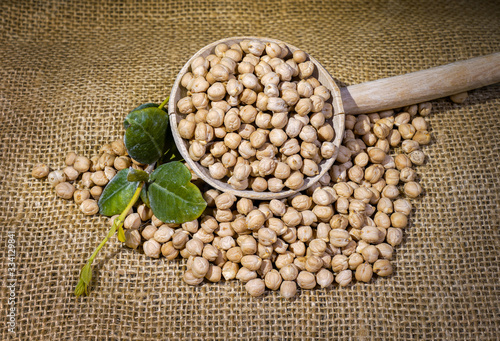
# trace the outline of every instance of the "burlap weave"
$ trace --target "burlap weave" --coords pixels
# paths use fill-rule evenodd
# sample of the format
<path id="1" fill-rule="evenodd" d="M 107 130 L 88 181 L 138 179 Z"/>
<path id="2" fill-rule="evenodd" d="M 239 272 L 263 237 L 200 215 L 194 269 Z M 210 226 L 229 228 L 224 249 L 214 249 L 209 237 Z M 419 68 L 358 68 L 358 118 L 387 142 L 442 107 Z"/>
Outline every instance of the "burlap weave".
<path id="1" fill-rule="evenodd" d="M 55 168 L 62 166 L 64 155 L 71 150 L 90 156 L 103 144 L 122 135 L 122 119 L 131 108 L 148 101 L 159 102 L 167 96 L 177 72 L 191 55 L 206 44 L 224 37 L 250 35 L 278 38 L 306 50 L 318 59 L 342 86 L 409 72 L 500 51 L 500 3 L 496 1 L 354 1 L 332 2 L 306 1 L 97 1 L 31 1 L 0 1 L 0 210 L 2 286 L 0 305 L 1 340 L 12 337 L 8 332 L 7 231 L 16 231 L 16 336 L 18 340 L 146 340 L 186 339 L 191 340 L 233 339 L 252 340 L 381 340 L 385 339 L 496 340 L 500 338 L 499 230 L 500 214 L 500 85 L 491 86 L 471 92 L 469 100 L 460 106 L 447 100 L 435 100 L 433 114 L 430 118 L 434 140 L 426 150 L 430 160 L 418 169 L 426 195 L 414 202 L 415 212 L 394 257 L 395 275 L 365 284 L 304 291 L 293 301 L 284 300 L 276 292 L 252 299 L 238 281 L 189 287 L 181 279 L 184 261 L 151 260 L 139 252 L 124 248 L 114 238 L 97 259 L 90 296 L 78 299 L 72 295 L 79 271 L 92 250 L 104 236 L 109 225 L 104 217 L 84 217 L 75 204 L 57 198 L 47 182 L 30 177 L 32 165 L 41 161 Z"/>

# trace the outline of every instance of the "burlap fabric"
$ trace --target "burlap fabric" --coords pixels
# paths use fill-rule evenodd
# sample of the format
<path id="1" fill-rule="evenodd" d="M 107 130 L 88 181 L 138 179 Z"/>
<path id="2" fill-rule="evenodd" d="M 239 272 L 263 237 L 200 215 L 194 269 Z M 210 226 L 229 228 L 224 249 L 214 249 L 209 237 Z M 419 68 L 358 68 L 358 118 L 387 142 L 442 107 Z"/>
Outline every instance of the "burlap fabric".
<path id="1" fill-rule="evenodd" d="M 352 1 L 339 3 L 308 1 L 182 1 L 9 1 L 0 3 L 0 183 L 0 208 L 2 279 L 0 319 L 3 341 L 13 336 L 8 333 L 7 231 L 14 231 L 17 250 L 15 298 L 17 340 L 153 340 L 157 339 L 368 340 L 396 339 L 499 340 L 500 304 L 499 264 L 500 178 L 500 86 L 496 85 L 471 92 L 468 101 L 461 105 L 437 99 L 430 119 L 434 140 L 426 150 L 430 160 L 418 170 L 426 194 L 414 201 L 415 211 L 403 242 L 395 254 L 395 275 L 365 284 L 304 291 L 291 302 L 272 292 L 260 298 L 251 298 L 239 282 L 204 285 L 193 288 L 182 283 L 183 261 L 153 260 L 112 240 L 97 259 L 91 296 L 77 299 L 72 295 L 79 270 L 108 229 L 106 218 L 83 216 L 75 204 L 57 198 L 47 182 L 30 177 L 32 165 L 41 161 L 55 168 L 62 166 L 64 155 L 71 150 L 91 157 L 99 146 L 123 134 L 122 121 L 128 111 L 141 103 L 164 99 L 184 62 L 202 46 L 224 37 L 254 35 L 281 39 L 312 53 L 343 86 L 414 71 L 500 51 L 500 5 L 498 1 Z"/>

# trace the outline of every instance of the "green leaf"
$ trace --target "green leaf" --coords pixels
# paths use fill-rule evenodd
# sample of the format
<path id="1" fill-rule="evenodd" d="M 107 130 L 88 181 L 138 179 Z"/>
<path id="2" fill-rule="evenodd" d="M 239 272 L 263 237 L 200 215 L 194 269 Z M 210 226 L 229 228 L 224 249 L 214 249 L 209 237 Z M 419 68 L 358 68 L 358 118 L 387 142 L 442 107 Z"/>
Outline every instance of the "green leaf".
<path id="1" fill-rule="evenodd" d="M 80 276 L 83 282 L 88 286 L 90 282 L 92 277 L 92 273 L 91 264 L 89 263 L 87 263 L 83 268 L 81 272 L 81 276 Z"/>
<path id="2" fill-rule="evenodd" d="M 150 204 L 149 199 L 147 192 L 147 182 L 143 187 L 140 194 L 140 197 L 142 201 L 146 206 L 150 208 Z"/>
<path id="3" fill-rule="evenodd" d="M 149 106 L 129 113 L 124 122 L 124 126 L 126 130 L 124 138 L 125 145 L 130 156 L 137 161 L 144 164 L 150 164 L 156 161 L 162 157 L 165 151 L 165 141 L 168 124 L 168 114 L 164 111 L 155 107 Z"/>
<path id="4" fill-rule="evenodd" d="M 128 182 L 127 177 L 130 169 L 123 169 L 117 173 L 115 177 L 108 183 L 100 197 L 98 203 L 100 210 L 100 214 L 108 216 L 119 214 L 125 209 L 132 198 L 140 182 Z"/>
<path id="5" fill-rule="evenodd" d="M 162 221 L 166 223 L 182 223 L 196 219 L 202 214 L 207 204 L 204 200 L 201 193 L 198 188 L 190 182 L 191 178 L 191 174 L 187 167 L 180 162 L 176 161 L 159 166 L 151 175 L 149 179 L 153 182 L 148 186 L 148 195 L 151 208 L 155 216 Z"/>
<path id="6" fill-rule="evenodd" d="M 159 163 L 161 164 L 170 162 L 171 161 L 182 161 L 184 160 L 177 148 L 170 127 L 167 131 L 165 145 L 165 149 L 166 151 L 162 157 Z"/>
<path id="7" fill-rule="evenodd" d="M 119 241 L 121 242 L 125 242 L 126 240 L 124 230 L 122 225 L 120 225 L 118 229 L 118 231 L 117 236 Z"/>
<path id="8" fill-rule="evenodd" d="M 127 176 L 127 180 L 130 182 L 134 182 L 137 181 L 141 182 L 144 181 L 144 182 L 149 180 L 149 174 L 146 172 L 142 170 L 138 169 L 131 169 L 128 174 Z"/>

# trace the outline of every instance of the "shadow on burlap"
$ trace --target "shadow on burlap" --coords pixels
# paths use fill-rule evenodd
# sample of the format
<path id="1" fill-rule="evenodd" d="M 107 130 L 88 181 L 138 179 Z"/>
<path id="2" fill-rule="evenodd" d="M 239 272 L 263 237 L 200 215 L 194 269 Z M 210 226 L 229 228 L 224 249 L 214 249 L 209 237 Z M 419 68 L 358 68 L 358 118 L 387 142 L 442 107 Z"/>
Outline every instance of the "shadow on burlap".
<path id="1" fill-rule="evenodd" d="M 16 231 L 16 340 L 232 339 L 359 340 L 403 339 L 488 340 L 499 339 L 500 291 L 499 277 L 500 165 L 500 85 L 471 91 L 469 100 L 460 106 L 445 100 L 434 101 L 434 114 L 429 117 L 434 139 L 426 150 L 429 162 L 417 169 L 426 195 L 413 202 L 416 209 L 402 245 L 394 252 L 395 275 L 365 284 L 304 291 L 290 302 L 273 292 L 259 298 L 250 297 L 239 282 L 207 284 L 192 288 L 182 282 L 183 261 L 153 260 L 112 240 L 97 259 L 90 296 L 78 299 L 72 296 L 79 270 L 108 229 L 106 218 L 83 216 L 75 204 L 57 198 L 47 182 L 30 177 L 31 166 L 41 161 L 55 168 L 62 166 L 64 155 L 71 150 L 91 157 L 101 145 L 123 135 L 122 120 L 129 110 L 144 102 L 159 102 L 167 96 L 178 70 L 193 53 L 208 43 L 228 36 L 255 35 L 281 39 L 312 53 L 343 86 L 391 76 L 500 51 L 500 7 L 497 1 L 424 2 L 354 1 L 339 3 L 307 1 L 261 1 L 257 2 L 203 1 L 140 1 L 9 1 L 0 3 L 0 189 L 0 209 L 2 276 L 3 280 L 0 305 L 1 340 L 11 336 L 7 331 L 7 231 Z"/>

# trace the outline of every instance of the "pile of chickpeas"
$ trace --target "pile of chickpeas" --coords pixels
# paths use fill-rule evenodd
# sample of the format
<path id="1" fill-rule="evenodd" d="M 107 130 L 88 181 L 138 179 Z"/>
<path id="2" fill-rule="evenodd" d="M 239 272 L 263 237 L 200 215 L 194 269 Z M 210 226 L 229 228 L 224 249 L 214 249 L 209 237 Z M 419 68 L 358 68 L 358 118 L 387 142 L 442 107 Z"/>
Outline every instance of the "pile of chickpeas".
<path id="1" fill-rule="evenodd" d="M 93 215 L 99 213 L 99 208 L 97 203 L 105 187 L 118 171 L 130 167 L 142 169 L 141 165 L 130 158 L 127 154 L 126 148 L 122 139 L 118 139 L 110 144 L 106 144 L 101 147 L 98 154 L 90 158 L 71 152 L 67 155 L 64 162 L 66 164 L 61 169 L 51 170 L 46 164 L 39 164 L 34 167 L 32 171 L 32 176 L 36 178 L 43 178 L 47 177 L 49 182 L 55 189 L 56 195 L 61 198 L 75 201 L 85 215 Z"/>
<path id="2" fill-rule="evenodd" d="M 315 66 L 304 51 L 297 50 L 291 53 L 285 44 L 245 40 L 240 43 L 229 46 L 223 43 L 216 46 L 212 54 L 205 57 L 200 56 L 191 61 L 190 70 L 181 78 L 181 84 L 187 91 L 187 95 L 177 102 L 178 113 L 186 116 L 179 121 L 177 129 L 180 136 L 189 142 L 189 157 L 207 168 L 212 178 L 226 182 L 238 190 L 251 189 L 257 192 L 279 192 L 285 188 L 296 190 L 303 186 L 305 177 L 312 177 L 318 174 L 321 161 L 332 157 L 336 151 L 333 141 L 335 134 L 331 121 L 333 113 L 330 91 L 313 76 Z"/>
<path id="3" fill-rule="evenodd" d="M 346 128 L 336 163 L 318 182 L 305 191 L 282 200 L 258 201 L 242 198 L 210 188 L 193 174 L 193 181 L 202 191 L 208 207 L 199 219 L 181 224 L 166 224 L 156 218 L 146 205 L 139 202 L 128 214 L 124 222 L 126 246 L 135 249 L 142 248 L 146 256 L 171 260 L 181 257 L 188 260 L 183 280 L 190 285 L 236 279 L 244 283 L 247 291 L 254 296 L 262 295 L 267 290 L 279 290 L 283 297 L 290 298 L 296 295 L 298 288 L 305 290 L 333 285 L 346 286 L 353 281 L 370 282 L 375 274 L 382 277 L 393 274 L 392 260 L 395 247 L 400 244 L 412 210 L 411 200 L 422 193 L 414 166 L 422 165 L 427 158 L 420 148 L 431 141 L 426 117 L 432 111 L 430 102 L 404 108 L 366 115 L 346 116 Z M 64 169 L 50 173 L 49 178 L 61 198 L 75 200 L 86 214 L 95 214 L 99 211 L 96 202 L 103 186 L 114 176 L 116 170 L 131 166 L 137 168 L 141 167 L 127 156 L 122 141 L 118 140 L 102 147 L 99 155 L 89 159 L 69 153 Z M 40 178 L 49 175 L 47 165 L 37 165 L 33 170 L 33 176 Z"/>

